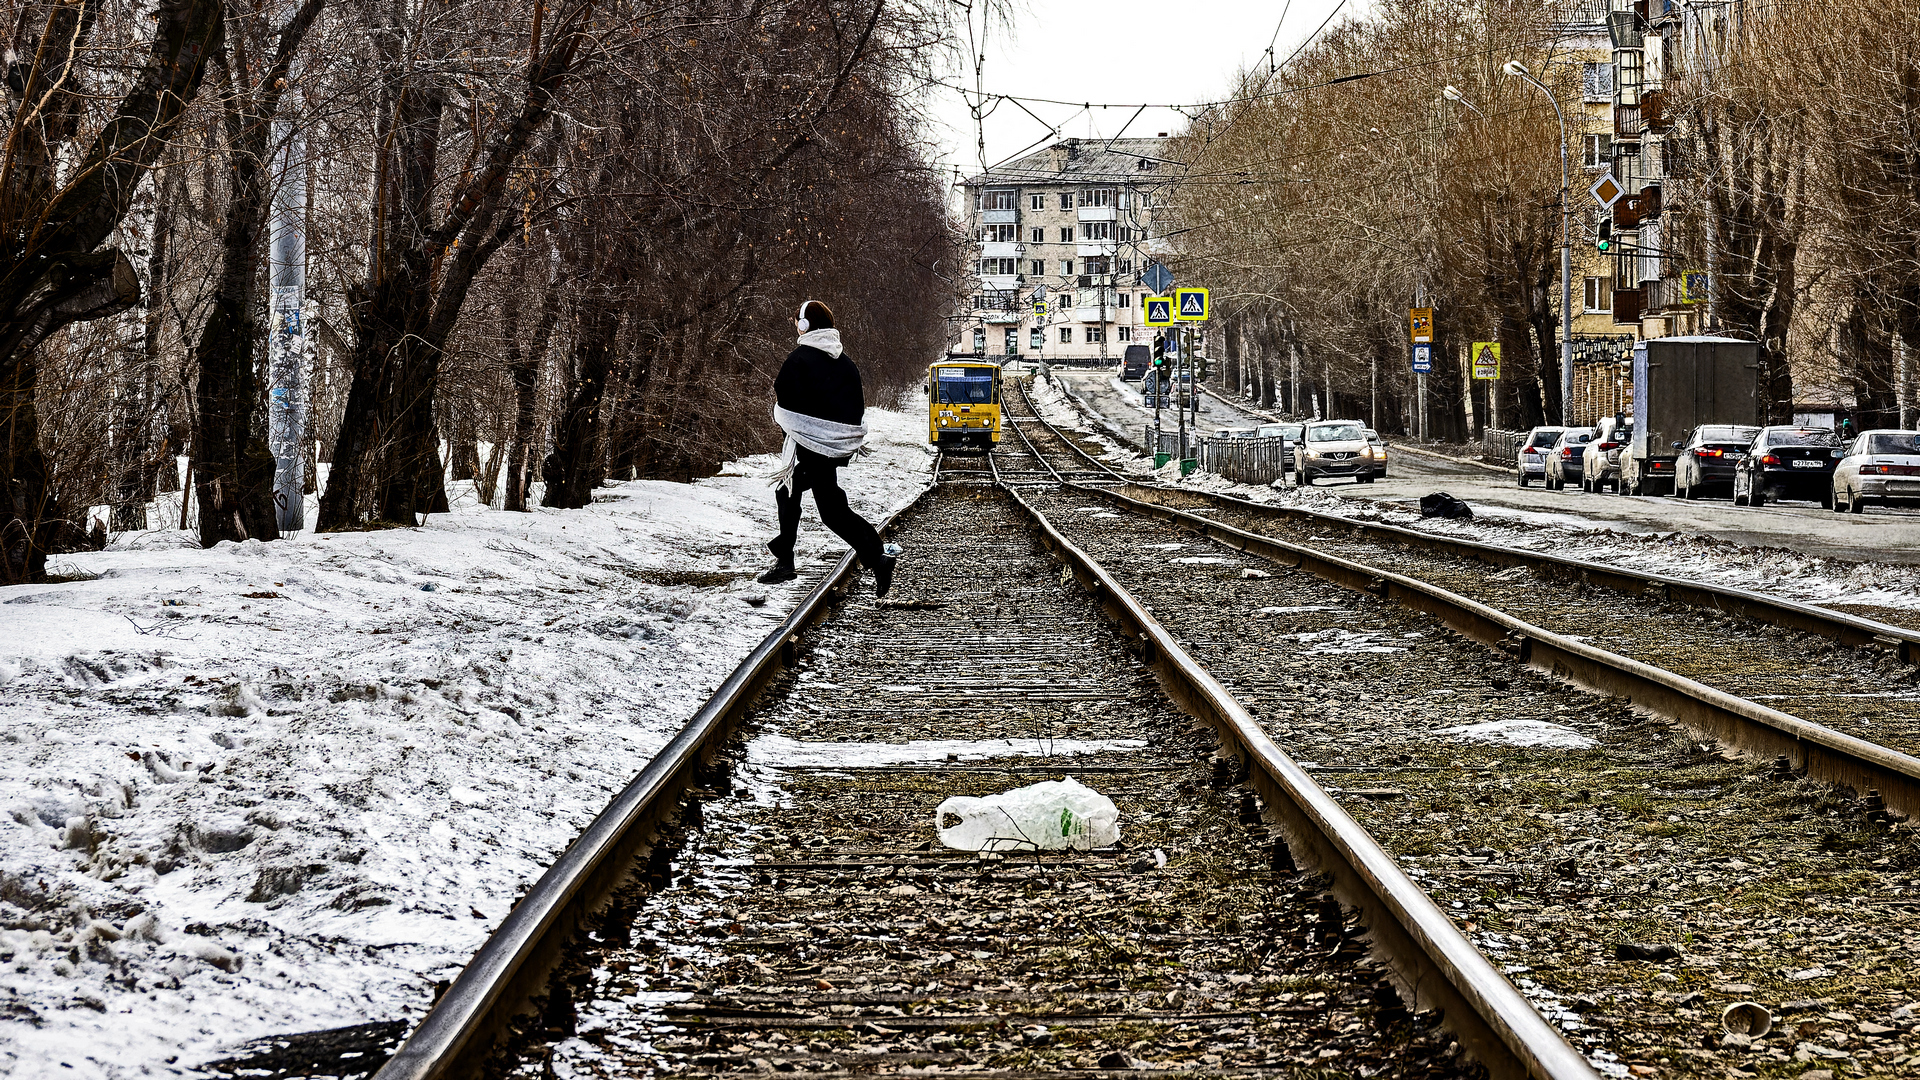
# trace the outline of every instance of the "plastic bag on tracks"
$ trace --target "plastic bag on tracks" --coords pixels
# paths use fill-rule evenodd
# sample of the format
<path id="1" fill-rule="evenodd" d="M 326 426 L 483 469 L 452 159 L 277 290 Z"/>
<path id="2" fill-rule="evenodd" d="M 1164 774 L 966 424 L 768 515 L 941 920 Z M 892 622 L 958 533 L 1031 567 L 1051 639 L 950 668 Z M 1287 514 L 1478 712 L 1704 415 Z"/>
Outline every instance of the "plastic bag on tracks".
<path id="1" fill-rule="evenodd" d="M 1420 498 L 1420 511 L 1423 518 L 1471 519 L 1474 515 L 1471 507 L 1463 501 L 1445 492 L 1437 492 Z"/>
<path id="2" fill-rule="evenodd" d="M 1111 845 L 1119 840 L 1118 809 L 1111 799 L 1069 778 L 1058 781 L 1047 781 L 981 798 L 957 796 L 945 800 L 936 810 L 935 825 L 941 843 L 953 849 L 975 851 L 1053 850 L 1070 848 L 1084 850 Z"/>

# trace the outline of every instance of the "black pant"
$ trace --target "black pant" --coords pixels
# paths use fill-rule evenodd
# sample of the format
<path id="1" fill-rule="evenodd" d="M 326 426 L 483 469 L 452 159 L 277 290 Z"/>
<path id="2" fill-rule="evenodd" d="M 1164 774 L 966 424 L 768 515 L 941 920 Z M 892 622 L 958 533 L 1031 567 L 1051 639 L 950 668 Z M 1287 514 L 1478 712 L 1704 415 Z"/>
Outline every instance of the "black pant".
<path id="1" fill-rule="evenodd" d="M 796 447 L 797 464 L 791 489 L 775 488 L 780 533 L 767 546 L 782 565 L 792 565 L 801 512 L 801 494 L 811 489 L 822 523 L 848 543 L 868 569 L 876 566 L 882 557 L 882 543 L 874 527 L 850 509 L 846 495 L 838 485 L 837 470 L 849 460 L 827 458 L 805 449 Z"/>

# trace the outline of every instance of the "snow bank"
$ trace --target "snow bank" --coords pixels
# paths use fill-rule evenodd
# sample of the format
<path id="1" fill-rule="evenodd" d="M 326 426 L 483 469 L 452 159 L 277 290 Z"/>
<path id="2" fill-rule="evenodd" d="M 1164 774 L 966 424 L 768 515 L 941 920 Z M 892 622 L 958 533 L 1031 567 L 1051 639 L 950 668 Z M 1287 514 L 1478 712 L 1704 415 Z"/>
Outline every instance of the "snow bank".
<path id="1" fill-rule="evenodd" d="M 59 571 L 86 580 L 0 589 L 0 831 L 0 1016 L 0 1072 L 18 1076 L 124 1077 L 178 1074 L 256 1036 L 418 1015 L 535 878 L 844 550 L 808 512 L 799 550 L 803 580 L 770 592 L 751 579 L 767 565 L 774 510 L 764 455 L 693 484 L 616 483 L 581 511 L 493 512 L 469 497 L 422 528 L 197 547 L 180 532 L 128 534 L 103 552 L 63 557 Z M 869 411 L 875 452 L 842 473 L 855 507 L 871 519 L 910 499 L 926 481 L 929 458 L 918 413 Z"/>

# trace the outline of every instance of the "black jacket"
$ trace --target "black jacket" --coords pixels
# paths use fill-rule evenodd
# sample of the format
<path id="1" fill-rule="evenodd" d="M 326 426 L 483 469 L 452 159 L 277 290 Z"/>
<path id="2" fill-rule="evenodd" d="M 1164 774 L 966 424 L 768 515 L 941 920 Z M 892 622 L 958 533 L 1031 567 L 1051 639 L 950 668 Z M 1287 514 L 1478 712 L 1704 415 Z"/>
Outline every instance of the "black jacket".
<path id="1" fill-rule="evenodd" d="M 789 411 L 847 425 L 860 425 L 864 414 L 864 392 L 858 368 L 846 354 L 834 357 L 813 346 L 801 345 L 788 355 L 775 381 L 774 388 L 777 404 Z"/>

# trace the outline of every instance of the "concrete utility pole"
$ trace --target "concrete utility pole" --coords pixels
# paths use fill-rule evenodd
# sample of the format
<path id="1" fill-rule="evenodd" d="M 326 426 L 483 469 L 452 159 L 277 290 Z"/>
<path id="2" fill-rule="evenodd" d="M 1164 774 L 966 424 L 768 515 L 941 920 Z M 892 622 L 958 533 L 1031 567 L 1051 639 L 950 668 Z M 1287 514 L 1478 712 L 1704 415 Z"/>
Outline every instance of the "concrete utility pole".
<path id="1" fill-rule="evenodd" d="M 1561 422 L 1563 426 L 1571 426 L 1573 414 L 1573 351 L 1572 334 L 1570 229 L 1571 225 L 1570 176 L 1564 116 L 1556 97 L 1545 85 L 1531 75 L 1525 66 L 1516 60 L 1507 62 L 1503 70 L 1510 75 L 1521 78 L 1546 94 L 1555 111 L 1560 127 L 1560 152 L 1562 168 L 1562 185 L 1560 195 L 1563 223 L 1561 253 L 1561 304 L 1562 354 L 1561 393 L 1562 399 Z"/>
<path id="2" fill-rule="evenodd" d="M 275 461 L 274 496 L 278 526 L 283 534 L 304 528 L 304 485 L 308 399 L 305 384 L 306 338 L 304 333 L 305 219 L 306 200 L 304 138 L 293 120 L 275 120 L 272 125 L 272 143 L 276 151 L 271 170 L 272 212 L 270 235 L 271 330 L 269 342 L 268 444 Z"/>

